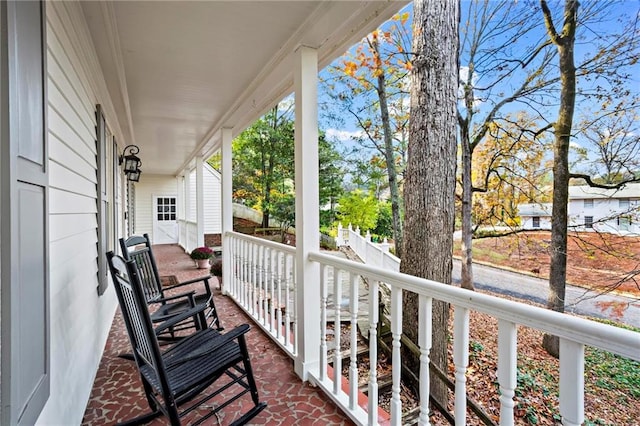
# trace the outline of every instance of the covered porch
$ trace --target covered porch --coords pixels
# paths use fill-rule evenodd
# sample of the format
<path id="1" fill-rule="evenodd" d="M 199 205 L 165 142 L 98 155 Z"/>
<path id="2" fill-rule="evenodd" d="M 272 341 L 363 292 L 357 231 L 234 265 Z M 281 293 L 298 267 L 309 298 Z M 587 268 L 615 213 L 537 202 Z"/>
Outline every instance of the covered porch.
<path id="1" fill-rule="evenodd" d="M 252 365 L 262 401 L 267 402 L 268 406 L 250 424 L 279 425 L 349 425 L 353 423 L 320 389 L 300 380 L 293 371 L 291 358 L 264 332 L 253 323 L 252 319 L 235 304 L 230 297 L 222 295 L 218 289 L 214 289 L 217 310 L 224 321 L 223 325 L 227 331 L 240 324 L 248 323 L 252 327 L 247 338 Z M 119 309 L 114 319 L 82 422 L 83 425 L 96 425 L 111 424 L 138 416 L 149 410 L 134 362 L 117 356 L 131 351 L 122 316 Z M 158 262 L 160 274 L 168 280 L 176 279 L 181 282 L 201 276 L 209 271 L 194 268 L 193 262 L 178 245 L 155 245 L 153 249 Z M 226 424 L 243 412 L 243 402 L 250 402 L 242 398 L 225 409 L 217 420 L 217 424 Z M 157 420 L 152 424 L 163 424 L 163 420 Z M 211 423 L 216 424 L 215 417 Z"/>
<path id="2" fill-rule="evenodd" d="M 3 191 L 2 232 L 2 424 L 80 424 L 102 424 L 126 414 L 123 399 L 136 401 L 130 415 L 144 407 L 130 363 L 115 357 L 128 346 L 120 327 L 114 290 L 107 276 L 105 252 L 118 249 L 118 238 L 146 232 L 160 213 L 151 196 L 163 197 L 162 219 L 179 223 L 177 242 L 187 251 L 204 244 L 203 164 L 214 152 L 222 152 L 221 216 L 224 284 L 219 298 L 225 327 L 251 320 L 251 353 L 259 381 L 259 391 L 270 407 L 255 420 L 271 424 L 350 424 L 380 424 L 388 419 L 378 408 L 377 329 L 383 319 L 389 323 L 393 382 L 388 422 L 402 425 L 403 402 L 400 396 L 401 346 L 410 344 L 420 355 L 419 424 L 429 424 L 429 358 L 432 341 L 431 307 L 434 299 L 449 303 L 456 315 L 452 334 L 455 381 L 454 403 L 456 424 L 464 424 L 469 414 L 466 402 L 466 374 L 469 363 L 469 311 L 476 310 L 497 319 L 498 363 L 496 397 L 501 425 L 513 425 L 518 366 L 518 326 L 527 326 L 561 337 L 559 414 L 566 425 L 583 424 L 585 407 L 584 348 L 589 345 L 631 359 L 640 360 L 638 333 L 512 302 L 332 256 L 320 251 L 318 177 L 318 71 L 404 6 L 407 1 L 186 2 L 103 1 L 25 2 L 2 2 L 0 20 L 26 33 L 26 40 L 44 42 L 10 46 L 34 61 L 3 53 L 2 66 L 20 78 L 28 70 L 41 69 L 42 75 L 13 82 L 38 101 L 23 115 L 26 130 L 39 121 L 38 150 L 14 135 L 3 147 L 2 160 L 18 158 L 21 145 L 42 167 L 35 179 L 40 190 L 31 204 L 16 201 L 24 176 L 3 164 L 2 185 L 14 191 Z M 296 248 L 233 232 L 231 140 L 291 92 L 295 97 L 295 154 Z M 402 336 L 403 292 L 412 292 L 421 300 L 417 324 L 418 342 L 408 343 Z M 366 309 L 370 343 L 368 365 L 357 365 L 359 308 Z M 139 183 L 127 179 L 118 160 L 127 145 L 139 148 Z M 18 116 L 18 95 L 3 93 L 1 125 Z M 187 257 L 171 248 L 171 255 L 157 257 L 167 276 Z M 389 318 L 379 318 L 378 288 L 390 291 Z M 349 326 L 348 335 L 335 334 L 333 343 L 326 323 L 330 319 Z M 367 298 L 361 299 L 356 282 L 365 278 L 369 286 Z M 150 182 L 161 182 L 166 190 L 135 191 Z M 39 215 L 32 221 L 15 221 L 36 210 Z M 196 196 L 187 195 L 193 175 Z M 38 269 L 33 265 L 34 246 L 38 248 Z M 362 399 L 361 372 L 368 397 Z M 43 90 L 33 89 L 35 80 L 42 82 Z M 15 259 L 8 253 L 29 254 Z M 331 352 L 332 344 L 345 350 Z M 28 16 L 27 24 L 14 20 Z"/>

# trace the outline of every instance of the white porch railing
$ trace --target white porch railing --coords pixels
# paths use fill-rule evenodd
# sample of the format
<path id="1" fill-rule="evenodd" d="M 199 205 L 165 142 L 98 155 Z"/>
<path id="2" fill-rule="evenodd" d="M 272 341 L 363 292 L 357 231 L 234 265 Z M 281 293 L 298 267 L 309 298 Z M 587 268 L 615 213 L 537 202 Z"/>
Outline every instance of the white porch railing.
<path id="1" fill-rule="evenodd" d="M 360 235 L 360 231 L 357 227 L 354 231 L 350 225 L 345 229 L 339 223 L 336 241 L 337 246 L 350 246 L 353 250 L 361 259 L 366 264 L 394 271 L 399 272 L 400 259 L 391 253 L 389 251 L 390 244 L 385 241 L 382 243 L 372 243 L 370 235 L 368 231 L 364 237 Z"/>
<path id="2" fill-rule="evenodd" d="M 178 220 L 179 235 L 179 239 L 178 243 L 188 252 L 191 252 L 195 248 L 197 248 L 197 222 L 181 219 Z"/>
<path id="3" fill-rule="evenodd" d="M 284 351 L 294 359 L 297 355 L 296 313 L 300 311 L 295 307 L 295 248 L 290 246 L 233 232 L 227 234 L 223 247 L 230 247 L 232 256 L 230 266 L 231 276 L 223 278 L 224 291 L 234 299 L 238 305 L 254 318 L 258 325 L 274 339 Z M 223 255 L 229 251 L 223 251 Z"/>
<path id="4" fill-rule="evenodd" d="M 315 321 L 321 332 L 317 344 L 320 361 L 317 368 L 309 372 L 310 376 L 357 424 L 378 424 L 376 357 L 377 351 L 376 330 L 378 323 L 378 287 L 382 282 L 391 287 L 392 373 L 391 425 L 401 425 L 402 403 L 400 397 L 400 380 L 402 320 L 403 313 L 402 293 L 408 291 L 418 295 L 420 305 L 418 317 L 420 358 L 420 425 L 428 424 L 429 377 L 429 354 L 431 346 L 431 307 L 434 299 L 452 304 L 454 310 L 453 359 L 455 366 L 455 416 L 457 425 L 464 425 L 466 414 L 466 373 L 469 355 L 469 313 L 474 310 L 498 319 L 498 372 L 500 411 L 500 425 L 511 425 L 515 423 L 514 413 L 517 365 L 517 324 L 531 327 L 560 337 L 560 377 L 559 381 L 560 411 L 564 425 L 581 425 L 584 420 L 584 346 L 590 346 L 631 359 L 640 360 L 640 336 L 635 332 L 431 281 L 368 265 L 357 263 L 320 252 L 310 253 L 309 260 L 320 264 L 320 277 L 310 285 L 320 287 L 321 318 L 305 318 L 306 322 Z M 232 255 L 232 276 L 225 280 L 225 289 L 294 360 L 298 356 L 296 315 L 305 315 L 304 307 L 295 305 L 295 250 L 287 246 L 235 233 L 227 233 L 225 237 L 225 252 Z M 369 281 L 369 367 L 368 406 L 358 406 L 356 350 L 358 299 L 358 285 L 352 285 L 348 295 L 342 294 L 342 276 L 348 276 L 352 284 L 362 276 Z M 328 302 L 332 297 L 337 308 L 347 297 L 350 314 L 345 320 L 351 323 L 349 377 L 343 377 L 339 349 L 329 358 L 326 319 L 331 314 L 335 315 L 336 323 L 341 321 L 339 309 L 329 313 Z M 340 333 L 335 333 L 334 344 L 339 347 Z"/>

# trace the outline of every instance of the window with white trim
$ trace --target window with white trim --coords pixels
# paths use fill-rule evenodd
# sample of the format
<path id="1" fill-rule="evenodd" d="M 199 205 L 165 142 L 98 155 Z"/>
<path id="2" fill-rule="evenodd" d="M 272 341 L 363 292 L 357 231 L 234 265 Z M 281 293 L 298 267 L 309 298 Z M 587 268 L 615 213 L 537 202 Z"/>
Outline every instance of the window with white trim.
<path id="1" fill-rule="evenodd" d="M 585 216 L 584 219 L 584 224 L 585 228 L 589 228 L 592 229 L 593 227 L 593 216 Z"/>

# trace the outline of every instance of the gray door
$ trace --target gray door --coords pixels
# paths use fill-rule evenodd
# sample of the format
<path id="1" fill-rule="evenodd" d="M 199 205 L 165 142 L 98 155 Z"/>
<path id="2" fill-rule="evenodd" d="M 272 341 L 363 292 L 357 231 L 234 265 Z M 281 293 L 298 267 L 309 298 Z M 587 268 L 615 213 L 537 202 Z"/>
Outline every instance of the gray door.
<path id="1" fill-rule="evenodd" d="M 2 188 L 0 204 L 1 248 L 1 387 L 2 409 L 0 423 L 6 425 L 35 423 L 49 395 L 49 325 L 48 278 L 48 183 L 45 102 L 45 76 L 44 3 L 32 1 L 0 2 L 0 26 L 3 30 L 0 53 L 0 130 L 2 137 L 0 148 L 0 183 Z"/>

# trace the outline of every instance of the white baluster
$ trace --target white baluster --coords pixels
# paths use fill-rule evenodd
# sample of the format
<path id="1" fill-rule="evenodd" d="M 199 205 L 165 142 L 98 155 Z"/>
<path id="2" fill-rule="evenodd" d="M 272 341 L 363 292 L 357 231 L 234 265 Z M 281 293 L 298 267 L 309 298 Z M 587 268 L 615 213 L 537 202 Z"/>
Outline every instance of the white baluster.
<path id="1" fill-rule="evenodd" d="M 432 303 L 433 299 L 423 295 L 419 295 L 418 333 L 418 342 L 420 350 L 420 370 L 419 374 L 420 382 L 419 386 L 420 390 L 420 414 L 418 424 L 421 426 L 430 424 L 429 419 L 430 374 L 429 364 L 430 360 L 430 352 L 432 344 Z"/>
<path id="2" fill-rule="evenodd" d="M 378 344 L 377 339 L 377 329 L 379 318 L 379 306 L 378 291 L 379 285 L 378 281 L 371 281 L 369 291 L 369 314 L 370 318 L 369 331 L 369 358 L 370 368 L 368 388 L 368 423 L 374 425 L 378 423 L 378 394 L 377 371 L 377 348 Z"/>
<path id="3" fill-rule="evenodd" d="M 277 327 L 277 323 L 275 321 L 275 314 L 277 307 L 277 300 L 275 296 L 275 281 L 277 278 L 277 266 L 276 261 L 277 257 L 277 253 L 275 249 L 271 249 L 270 253 L 269 272 L 270 270 L 269 278 L 270 276 L 269 282 L 270 290 L 269 288 L 270 306 L 270 313 L 269 330 L 273 333 L 275 327 Z"/>
<path id="4" fill-rule="evenodd" d="M 584 346 L 585 345 L 561 338 L 559 343 L 560 361 L 560 372 L 559 395 L 561 396 L 559 407 L 563 425 L 568 426 L 578 426 L 583 424 L 584 420 Z"/>
<path id="5" fill-rule="evenodd" d="M 249 290 L 249 304 L 248 309 L 250 314 L 255 317 L 255 294 L 256 272 L 256 261 L 255 256 L 256 246 L 253 242 L 250 243 L 249 260 L 250 269 L 248 286 Z"/>
<path id="6" fill-rule="evenodd" d="M 336 270 L 334 267 L 334 304 L 335 308 L 334 319 L 334 341 L 335 345 L 334 354 L 334 361 L 333 365 L 334 369 L 334 388 L 333 392 L 337 395 L 341 389 L 341 378 L 342 362 L 340 345 L 341 323 L 340 314 L 342 285 L 342 270 Z"/>
<path id="7" fill-rule="evenodd" d="M 243 302 L 245 309 L 248 309 L 250 304 L 249 292 L 250 288 L 249 289 L 250 273 L 250 245 L 248 241 L 245 241 L 244 244 L 245 244 L 244 270 L 243 291 Z"/>
<path id="8" fill-rule="evenodd" d="M 297 303 L 291 303 L 291 308 L 292 310 L 291 317 L 293 333 L 292 352 L 296 353 L 297 344 L 298 340 L 298 335 L 297 314 L 298 312 Z M 296 280 L 297 274 L 297 262 L 295 262 L 295 255 L 292 255 L 292 273 L 291 278 L 293 293 L 291 301 L 297 301 L 297 284 Z"/>
<path id="9" fill-rule="evenodd" d="M 282 289 L 284 281 L 284 252 L 278 252 L 277 259 L 277 299 L 277 309 L 276 313 L 277 325 L 277 337 L 279 340 L 282 336 L 283 319 L 282 318 Z"/>
<path id="10" fill-rule="evenodd" d="M 454 414 L 456 422 L 456 426 L 464 426 L 466 423 L 466 370 L 468 365 L 469 329 L 469 309 L 456 306 L 454 313 L 454 331 L 453 354 L 455 369 L 455 393 Z"/>
<path id="11" fill-rule="evenodd" d="M 260 245 L 256 245 L 256 281 L 254 285 L 256 297 L 256 314 L 258 321 L 264 325 L 264 320 L 263 305 L 263 292 L 262 294 L 263 283 L 264 265 L 263 260 L 264 250 L 264 246 Z"/>
<path id="12" fill-rule="evenodd" d="M 320 290 L 321 296 L 321 337 L 319 361 L 320 363 L 320 372 L 319 377 L 321 381 L 324 381 L 326 377 L 327 365 L 327 341 L 326 337 L 327 327 L 326 328 L 327 320 L 327 307 L 328 267 L 322 263 L 321 268 L 321 280 L 320 284 L 321 286 Z"/>
<path id="13" fill-rule="evenodd" d="M 357 324 L 358 312 L 358 299 L 359 275 L 352 273 L 350 275 L 350 303 L 351 325 L 350 359 L 349 378 L 350 386 L 349 405 L 351 410 L 356 410 L 358 399 L 358 379 L 357 356 L 357 340 L 358 328 Z"/>
<path id="14" fill-rule="evenodd" d="M 291 296 L 291 280 L 293 275 L 292 266 L 292 259 L 291 255 L 286 255 L 285 268 L 285 280 L 286 284 L 285 291 L 286 296 L 285 301 L 285 322 L 284 326 L 285 342 L 285 346 L 289 347 L 291 343 L 290 327 L 291 315 Z"/>
<path id="15" fill-rule="evenodd" d="M 262 290 L 261 294 L 262 300 L 262 314 L 263 324 L 268 326 L 270 317 L 269 312 L 269 287 L 270 275 L 269 258 L 270 248 L 264 246 L 263 251 L 263 255 Z"/>
<path id="16" fill-rule="evenodd" d="M 241 243 L 241 268 L 240 291 L 240 302 L 242 306 L 246 308 L 247 299 L 246 294 L 246 288 L 247 270 L 248 266 L 247 261 L 248 250 L 246 241 L 242 240 Z"/>
<path id="17" fill-rule="evenodd" d="M 402 418 L 402 404 L 400 399 L 401 365 L 401 343 L 400 341 L 402 333 L 402 289 L 394 286 L 391 293 L 391 320 L 392 342 L 392 386 L 391 409 L 391 425 L 400 425 Z"/>
<path id="18" fill-rule="evenodd" d="M 514 426 L 514 408 L 515 404 L 514 399 L 517 382 L 517 331 L 516 324 L 505 320 L 498 320 L 498 362 L 497 375 L 500 391 L 500 426 Z"/>

